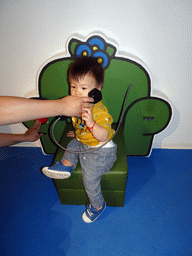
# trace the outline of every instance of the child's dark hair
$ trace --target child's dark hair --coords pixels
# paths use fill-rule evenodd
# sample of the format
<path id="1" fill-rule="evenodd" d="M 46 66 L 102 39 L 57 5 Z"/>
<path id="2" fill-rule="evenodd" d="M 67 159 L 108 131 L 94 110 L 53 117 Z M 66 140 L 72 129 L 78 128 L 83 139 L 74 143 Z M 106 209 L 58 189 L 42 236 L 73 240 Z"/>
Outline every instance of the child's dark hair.
<path id="1" fill-rule="evenodd" d="M 98 64 L 97 58 L 89 57 L 80 57 L 78 58 L 77 58 L 71 63 L 69 68 L 68 71 L 68 80 L 70 83 L 70 79 L 78 80 L 81 77 L 85 75 L 89 74 L 96 80 L 97 84 L 102 86 L 102 85 L 104 81 L 104 70 L 101 64 L 99 62 Z"/>

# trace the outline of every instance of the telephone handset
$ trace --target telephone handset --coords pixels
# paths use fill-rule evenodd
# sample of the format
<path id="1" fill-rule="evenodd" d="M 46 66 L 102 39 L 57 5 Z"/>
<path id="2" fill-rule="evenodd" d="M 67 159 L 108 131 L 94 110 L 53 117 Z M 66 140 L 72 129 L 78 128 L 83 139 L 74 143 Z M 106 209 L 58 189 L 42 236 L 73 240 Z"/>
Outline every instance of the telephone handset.
<path id="1" fill-rule="evenodd" d="M 94 103 L 95 104 L 102 100 L 102 95 L 101 91 L 96 88 L 92 89 L 88 94 L 88 96 L 93 98 L 94 100 L 93 104 Z"/>

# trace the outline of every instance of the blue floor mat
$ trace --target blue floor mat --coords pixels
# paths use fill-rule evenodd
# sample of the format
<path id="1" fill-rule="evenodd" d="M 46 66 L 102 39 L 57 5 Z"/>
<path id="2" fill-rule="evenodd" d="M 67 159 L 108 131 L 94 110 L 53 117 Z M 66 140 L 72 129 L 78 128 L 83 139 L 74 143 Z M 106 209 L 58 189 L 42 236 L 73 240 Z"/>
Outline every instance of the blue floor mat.
<path id="1" fill-rule="evenodd" d="M 128 157 L 129 173 L 124 207 L 107 207 L 98 220 L 88 225 L 82 221 L 81 215 L 85 209 L 85 206 L 61 205 L 55 188 L 51 179 L 44 176 L 40 171 L 41 167 L 51 165 L 54 156 L 44 156 L 39 148 L 8 147 L 0 149 L 0 225 L 1 229 L 0 240 L 1 256 L 47 256 L 51 255 L 58 256 L 83 256 L 87 255 L 94 256 L 122 256 L 126 255 L 135 256 L 192 256 L 192 171 L 192 150 L 176 150 L 154 149 L 150 157 Z"/>

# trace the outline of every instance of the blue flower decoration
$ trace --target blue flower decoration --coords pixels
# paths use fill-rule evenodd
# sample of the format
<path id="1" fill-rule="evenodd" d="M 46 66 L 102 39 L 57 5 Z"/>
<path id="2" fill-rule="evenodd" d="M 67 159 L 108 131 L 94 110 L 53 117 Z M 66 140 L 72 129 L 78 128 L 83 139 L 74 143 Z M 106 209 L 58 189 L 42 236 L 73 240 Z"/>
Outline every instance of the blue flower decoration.
<path id="1" fill-rule="evenodd" d="M 76 53 L 77 57 L 86 56 L 90 57 L 91 55 L 91 50 L 87 45 L 83 44 L 84 45 L 80 45 L 77 49 Z"/>
<path id="2" fill-rule="evenodd" d="M 102 51 L 103 49 L 104 51 L 104 44 L 102 40 L 98 38 L 94 38 L 90 40 L 89 43 L 91 46 L 96 45 L 98 45 Z"/>
<path id="3" fill-rule="evenodd" d="M 93 37 L 87 41 L 87 44 L 81 44 L 81 42 L 77 45 L 75 53 L 76 57 L 80 57 L 84 56 L 85 57 L 89 57 L 91 56 L 97 58 L 99 63 L 105 68 L 109 65 L 109 58 L 108 54 L 105 49 L 105 42 L 98 37 Z"/>

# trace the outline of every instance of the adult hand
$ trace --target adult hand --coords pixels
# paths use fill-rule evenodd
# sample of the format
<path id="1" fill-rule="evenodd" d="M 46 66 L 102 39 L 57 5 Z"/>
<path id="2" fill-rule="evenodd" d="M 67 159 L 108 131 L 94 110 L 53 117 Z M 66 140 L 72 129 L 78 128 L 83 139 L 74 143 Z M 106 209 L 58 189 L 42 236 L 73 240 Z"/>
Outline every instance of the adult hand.
<path id="1" fill-rule="evenodd" d="M 0 147 L 8 146 L 16 144 L 23 142 L 33 142 L 39 139 L 43 134 L 38 134 L 41 124 L 39 121 L 36 121 L 34 125 L 29 128 L 24 134 L 18 134 L 4 133 L 0 133 Z"/>
<path id="2" fill-rule="evenodd" d="M 81 116 L 82 110 L 82 108 L 87 107 L 85 108 L 90 108 L 94 107 L 94 104 L 92 103 L 94 100 L 93 98 L 87 97 L 69 96 L 67 96 L 59 100 L 61 105 L 61 115 L 70 116 Z"/>
<path id="3" fill-rule="evenodd" d="M 43 134 L 40 134 L 38 133 L 41 126 L 41 122 L 38 120 L 36 121 L 35 121 L 34 125 L 29 128 L 25 133 L 23 136 L 25 137 L 24 141 L 33 142 L 39 139 Z"/>

